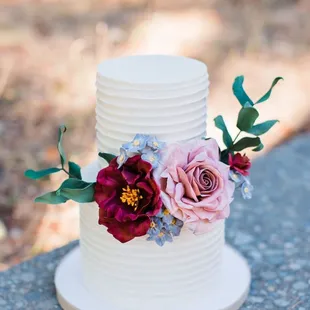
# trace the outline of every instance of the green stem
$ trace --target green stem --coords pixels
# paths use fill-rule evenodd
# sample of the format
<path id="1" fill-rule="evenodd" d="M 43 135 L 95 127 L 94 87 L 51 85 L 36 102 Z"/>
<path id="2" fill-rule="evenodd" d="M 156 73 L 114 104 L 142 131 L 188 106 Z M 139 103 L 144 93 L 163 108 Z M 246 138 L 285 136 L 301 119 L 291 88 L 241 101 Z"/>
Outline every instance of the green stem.
<path id="1" fill-rule="evenodd" d="M 233 142 L 232 146 L 234 144 L 241 133 L 242 132 L 241 129 L 233 141 Z"/>
<path id="2" fill-rule="evenodd" d="M 62 169 L 70 178 L 75 178 L 75 176 L 71 175 L 63 166 Z"/>
<path id="3" fill-rule="evenodd" d="M 227 149 L 228 153 L 230 149 L 234 144 L 242 132 L 241 129 L 233 141 L 231 146 L 228 148 Z"/>

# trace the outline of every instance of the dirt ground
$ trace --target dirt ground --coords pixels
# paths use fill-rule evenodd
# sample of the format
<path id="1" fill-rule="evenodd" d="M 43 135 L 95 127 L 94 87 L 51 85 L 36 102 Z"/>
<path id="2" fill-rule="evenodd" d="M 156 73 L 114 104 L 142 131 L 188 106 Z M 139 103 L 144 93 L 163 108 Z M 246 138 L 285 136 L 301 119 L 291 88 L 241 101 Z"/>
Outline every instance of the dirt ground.
<path id="1" fill-rule="evenodd" d="M 261 115 L 266 118 L 279 118 L 281 122 L 273 133 L 266 136 L 266 151 L 303 130 L 309 130 L 310 118 L 310 2 L 306 0 L 172 0 L 168 1 L 126 0 L 80 0 L 44 1 L 0 0 L 0 205 L 0 270 L 4 270 L 13 265 L 34 255 L 50 250 L 78 237 L 78 207 L 73 203 L 59 206 L 35 205 L 32 199 L 43 191 L 56 187 L 62 176 L 55 175 L 48 180 L 34 182 L 24 178 L 23 171 L 28 168 L 38 169 L 57 164 L 59 160 L 56 145 L 58 124 L 65 123 L 69 129 L 65 142 L 65 149 L 72 159 L 83 166 L 96 156 L 95 133 L 95 82 L 96 64 L 107 58 L 128 54 L 149 53 L 179 54 L 197 58 L 207 63 L 211 82 L 208 127 L 209 135 L 220 138 L 220 134 L 212 125 L 212 118 L 219 113 L 223 114 L 233 128 L 238 107 L 231 93 L 231 84 L 236 75 L 242 74 L 246 75 L 246 87 L 255 97 L 266 91 L 274 77 L 281 75 L 286 79 L 275 91 L 270 102 L 261 108 Z"/>

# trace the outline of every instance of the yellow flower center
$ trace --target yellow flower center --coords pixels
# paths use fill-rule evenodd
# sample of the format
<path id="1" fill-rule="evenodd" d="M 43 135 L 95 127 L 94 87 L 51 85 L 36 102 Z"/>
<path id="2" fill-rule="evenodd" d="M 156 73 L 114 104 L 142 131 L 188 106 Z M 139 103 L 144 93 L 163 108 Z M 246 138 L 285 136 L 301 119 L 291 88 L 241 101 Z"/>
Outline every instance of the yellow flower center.
<path id="1" fill-rule="evenodd" d="M 123 192 L 120 198 L 122 202 L 127 204 L 129 206 L 134 207 L 134 211 L 136 211 L 138 207 L 139 203 L 139 202 L 143 197 L 144 196 L 140 195 L 140 190 L 138 189 L 131 189 L 128 184 L 127 187 L 122 189 L 123 191 Z"/>
<path id="2" fill-rule="evenodd" d="M 119 159 L 122 163 L 124 160 L 124 155 L 120 155 L 119 158 Z"/>
<path id="3" fill-rule="evenodd" d="M 245 193 L 248 193 L 249 192 L 249 188 L 247 187 L 245 187 L 244 190 Z"/>
<path id="4" fill-rule="evenodd" d="M 165 216 L 169 215 L 169 210 L 167 209 L 165 209 L 163 213 Z"/>
<path id="5" fill-rule="evenodd" d="M 133 143 L 134 146 L 139 146 L 140 145 L 140 141 L 138 140 L 134 140 Z"/>
<path id="6" fill-rule="evenodd" d="M 173 225 L 177 224 L 176 223 L 176 219 L 173 219 L 171 223 Z"/>
<path id="7" fill-rule="evenodd" d="M 156 226 L 155 222 L 153 220 L 150 225 L 150 228 L 155 228 Z"/>
<path id="8" fill-rule="evenodd" d="M 153 146 L 156 147 L 160 146 L 159 145 L 158 142 L 154 141 L 156 142 L 153 142 Z"/>
<path id="9" fill-rule="evenodd" d="M 159 237 L 163 237 L 164 235 L 163 231 L 162 233 L 161 231 L 158 235 Z"/>

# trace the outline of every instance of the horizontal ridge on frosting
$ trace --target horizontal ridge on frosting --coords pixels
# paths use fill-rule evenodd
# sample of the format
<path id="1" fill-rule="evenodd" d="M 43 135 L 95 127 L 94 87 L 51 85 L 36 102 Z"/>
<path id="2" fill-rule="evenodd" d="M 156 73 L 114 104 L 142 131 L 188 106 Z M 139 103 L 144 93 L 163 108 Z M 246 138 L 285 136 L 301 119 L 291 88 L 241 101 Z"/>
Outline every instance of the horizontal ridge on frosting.
<path id="1" fill-rule="evenodd" d="M 107 86 L 105 87 L 110 87 L 111 89 L 130 90 L 141 90 L 141 89 L 149 91 L 166 90 L 176 90 L 185 87 L 190 87 L 196 84 L 200 84 L 200 83 L 208 81 L 209 77 L 207 73 L 206 74 L 202 76 L 197 78 L 198 79 L 188 80 L 187 82 L 176 84 L 165 84 L 159 85 L 153 84 L 143 84 L 145 85 L 137 84 L 132 84 L 117 82 L 113 81 L 103 77 L 98 73 L 96 79 L 98 83 Z"/>
<path id="2" fill-rule="evenodd" d="M 174 98 L 153 99 L 153 98 L 149 99 L 133 98 L 123 98 L 114 96 L 110 96 L 97 92 L 97 102 L 101 103 L 102 101 L 106 104 L 112 105 L 116 107 L 139 107 L 142 109 L 148 109 L 146 108 L 154 109 L 158 109 L 160 106 L 164 108 L 167 107 L 182 107 L 189 104 L 206 99 L 208 94 L 207 90 L 195 94 L 191 96 L 186 96 Z"/>
<path id="3" fill-rule="evenodd" d="M 137 98 L 135 97 L 152 98 L 162 97 L 164 98 L 175 97 L 177 93 L 178 96 L 189 95 L 199 91 L 205 90 L 209 85 L 209 81 L 205 81 L 198 84 L 192 86 L 184 87 L 177 89 L 169 89 L 158 91 L 160 90 L 140 90 L 136 89 L 128 90 L 124 90 L 115 88 L 111 88 L 98 82 L 96 84 L 97 89 L 106 94 L 115 95 L 125 97 L 130 97 Z"/>

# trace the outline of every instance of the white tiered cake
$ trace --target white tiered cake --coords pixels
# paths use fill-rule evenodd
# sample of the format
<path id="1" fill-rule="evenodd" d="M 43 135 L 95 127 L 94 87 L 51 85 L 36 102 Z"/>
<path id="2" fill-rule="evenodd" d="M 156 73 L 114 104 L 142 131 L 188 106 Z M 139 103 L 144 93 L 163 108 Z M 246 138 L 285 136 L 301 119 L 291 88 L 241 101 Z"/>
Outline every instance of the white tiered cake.
<path id="1" fill-rule="evenodd" d="M 160 248 L 153 242 L 146 242 L 146 237 L 137 238 L 123 245 L 106 232 L 106 227 L 98 225 L 98 204 L 81 205 L 81 246 L 85 284 L 88 290 L 98 297 L 109 301 L 119 309 L 138 310 L 172 307 L 176 300 L 183 300 L 181 309 L 189 309 L 198 296 L 207 294 L 215 285 L 221 263 L 221 258 L 224 241 L 224 221 L 219 221 L 212 232 L 197 237 L 190 231 L 184 232 L 172 243 Z M 117 154 L 121 145 L 133 138 L 136 133 L 156 135 L 159 139 L 168 143 L 202 137 L 206 135 L 206 100 L 209 82 L 206 65 L 198 61 L 181 57 L 155 56 L 141 56 L 117 59 L 105 62 L 99 66 L 97 77 L 97 134 L 98 150 Z"/>
<path id="2" fill-rule="evenodd" d="M 198 236 L 183 228 L 181 235 L 171 243 L 166 243 L 164 247 L 160 247 L 153 242 L 146 241 L 146 237 L 136 238 L 128 243 L 122 244 L 106 231 L 106 227 L 98 224 L 98 205 L 94 203 L 80 204 L 80 241 L 82 280 L 88 295 L 94 298 L 98 306 L 90 306 L 89 310 L 141 310 L 176 309 L 180 310 L 199 309 L 219 310 L 214 300 L 221 279 L 224 243 L 224 220 L 217 221 L 210 232 Z M 97 75 L 97 89 L 96 126 L 98 151 L 118 154 L 120 146 L 133 138 L 136 133 L 150 134 L 167 143 L 194 139 L 206 136 L 206 117 L 209 80 L 206 66 L 199 61 L 183 57 L 163 56 L 132 56 L 107 61 L 99 65 Z M 94 182 L 98 171 L 107 164 L 102 158 L 83 171 L 83 179 Z"/>

